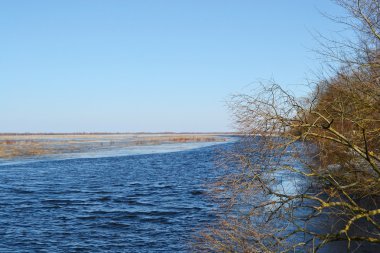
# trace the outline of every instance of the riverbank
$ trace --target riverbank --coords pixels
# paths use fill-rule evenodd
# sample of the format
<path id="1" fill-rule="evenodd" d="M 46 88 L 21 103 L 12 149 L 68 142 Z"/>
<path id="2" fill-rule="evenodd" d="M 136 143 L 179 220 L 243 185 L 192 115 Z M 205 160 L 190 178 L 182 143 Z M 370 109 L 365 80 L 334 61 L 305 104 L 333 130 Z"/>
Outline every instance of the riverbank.
<path id="1" fill-rule="evenodd" d="M 0 134 L 0 159 L 11 159 L 58 154 L 76 153 L 104 151 L 137 146 L 148 146 L 175 143 L 188 143 L 211 142 L 226 142 L 231 134 L 213 134 L 171 133 L 156 133 L 152 134 L 146 133 L 118 133 L 114 134 L 106 133 L 81 133 L 77 134 Z"/>

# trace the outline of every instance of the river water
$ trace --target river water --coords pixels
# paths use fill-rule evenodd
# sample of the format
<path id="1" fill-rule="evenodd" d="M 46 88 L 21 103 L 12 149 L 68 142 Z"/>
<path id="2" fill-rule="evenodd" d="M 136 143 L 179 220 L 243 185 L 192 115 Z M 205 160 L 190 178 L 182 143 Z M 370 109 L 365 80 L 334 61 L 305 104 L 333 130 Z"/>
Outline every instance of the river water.
<path id="1" fill-rule="evenodd" d="M 194 143 L 168 144 L 112 150 L 106 152 L 57 155 L 28 159 L 6 160 L 0 161 L 0 252 L 179 252 L 190 252 L 192 241 L 200 229 L 216 220 L 218 207 L 208 194 L 208 184 L 217 181 L 223 170 L 216 168 L 216 154 L 221 151 L 229 151 L 235 143 Z M 346 252 L 346 243 L 342 242 L 323 247 L 322 252 Z M 373 245 L 363 245 L 353 252 L 379 252 L 380 248 Z M 295 180 L 285 178 L 285 183 L 291 185 Z"/>
<path id="2" fill-rule="evenodd" d="M 78 158 L 66 156 L 14 161 L 3 161 L 0 166 L 0 252 L 189 252 L 190 243 L 198 228 L 214 219 L 216 207 L 207 195 L 206 183 L 213 181 L 219 172 L 215 168 L 213 157 L 217 149 L 227 148 L 231 143 L 208 146 L 201 144 L 183 144 L 179 147 L 156 146 L 154 150 L 132 151 L 124 154 L 119 152 L 100 155 L 88 154 Z"/>

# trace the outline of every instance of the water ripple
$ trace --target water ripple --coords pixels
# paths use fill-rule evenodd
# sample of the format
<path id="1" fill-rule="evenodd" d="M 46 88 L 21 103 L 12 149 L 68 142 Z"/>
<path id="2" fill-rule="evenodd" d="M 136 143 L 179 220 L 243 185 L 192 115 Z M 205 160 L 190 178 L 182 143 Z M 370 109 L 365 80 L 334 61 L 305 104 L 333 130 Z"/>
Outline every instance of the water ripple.
<path id="1" fill-rule="evenodd" d="M 113 157 L 38 161 L 30 163 L 4 165 L 0 167 L 0 252 L 177 252 L 189 252 L 189 242 L 193 237 L 195 231 L 205 223 L 215 218 L 215 207 L 208 197 L 204 184 L 213 180 L 217 175 L 212 158 L 216 147 L 207 147 L 199 149 L 172 153 Z M 229 144 L 222 144 L 217 147 L 228 147 Z"/>

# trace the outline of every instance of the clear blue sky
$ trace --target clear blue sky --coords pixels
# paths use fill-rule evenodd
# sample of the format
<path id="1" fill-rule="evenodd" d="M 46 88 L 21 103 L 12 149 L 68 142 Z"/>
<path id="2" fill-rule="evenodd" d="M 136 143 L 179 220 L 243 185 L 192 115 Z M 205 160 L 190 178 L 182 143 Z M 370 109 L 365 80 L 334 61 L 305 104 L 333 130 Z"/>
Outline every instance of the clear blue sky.
<path id="1" fill-rule="evenodd" d="M 316 46 L 310 31 L 330 32 L 337 27 L 321 15 L 319 10 L 335 14 L 341 10 L 328 0 L 260 0 L 228 0 L 63 0 L 59 1 L 1 0 L 0 7 L 0 132 L 19 132 L 168 131 L 222 131 L 231 130 L 230 116 L 225 104 L 231 94 L 240 92 L 250 83 L 262 79 L 272 78 L 297 92 L 298 86 L 308 75 L 309 70 L 318 66 L 311 49 Z"/>

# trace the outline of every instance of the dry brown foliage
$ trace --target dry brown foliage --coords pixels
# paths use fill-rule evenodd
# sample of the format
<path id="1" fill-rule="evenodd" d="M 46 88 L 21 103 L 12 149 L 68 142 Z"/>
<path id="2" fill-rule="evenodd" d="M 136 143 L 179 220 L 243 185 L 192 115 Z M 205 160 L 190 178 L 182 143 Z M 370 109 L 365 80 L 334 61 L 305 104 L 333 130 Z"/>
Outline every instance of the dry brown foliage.
<path id="1" fill-rule="evenodd" d="M 380 78 L 379 50 L 380 42 L 380 2 L 376 0 L 343 0 L 335 1 L 347 10 L 348 17 L 333 19 L 348 26 L 359 37 L 354 41 L 338 41 L 328 40 L 320 52 L 329 59 L 329 77 L 318 80 L 311 94 L 306 98 L 299 98 L 275 83 L 263 85 L 261 90 L 248 94 L 234 96 L 231 105 L 239 130 L 246 134 L 236 151 L 226 155 L 226 159 L 231 159 L 239 164 L 238 168 L 232 168 L 230 174 L 222 179 L 219 188 L 229 201 L 221 215 L 219 224 L 204 230 L 198 247 L 200 251 L 225 252 L 315 252 L 339 241 L 346 242 L 347 251 L 354 249 L 360 243 L 373 244 L 380 243 Z"/>

